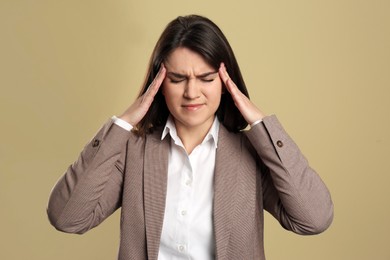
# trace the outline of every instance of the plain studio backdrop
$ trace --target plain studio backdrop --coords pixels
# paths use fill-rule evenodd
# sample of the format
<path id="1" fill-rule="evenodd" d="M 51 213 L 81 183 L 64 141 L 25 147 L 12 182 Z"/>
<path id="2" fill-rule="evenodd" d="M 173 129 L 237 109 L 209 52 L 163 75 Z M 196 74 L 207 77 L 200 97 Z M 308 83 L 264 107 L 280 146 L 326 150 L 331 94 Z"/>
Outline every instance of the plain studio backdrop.
<path id="1" fill-rule="evenodd" d="M 83 147 L 109 117 L 120 113 L 134 100 L 143 81 L 151 52 L 160 34 L 168 22 L 180 15 L 196 13 L 209 17 L 221 27 L 233 47 L 253 101 L 268 114 L 276 114 L 330 189 L 335 205 L 335 219 L 329 230 L 318 236 L 299 236 L 285 231 L 267 212 L 265 222 L 265 244 L 267 260 L 368 260 L 389 260 L 390 204 L 389 174 L 390 148 L 390 0 L 273 1 L 123 1 L 102 1 L 0 0 L 0 211 L 0 259 L 9 260 L 116 259 L 119 240 L 119 210 L 101 225 L 82 236 L 60 233 L 50 226 L 46 214 L 46 206 L 51 189 L 57 180 L 77 157 Z"/>

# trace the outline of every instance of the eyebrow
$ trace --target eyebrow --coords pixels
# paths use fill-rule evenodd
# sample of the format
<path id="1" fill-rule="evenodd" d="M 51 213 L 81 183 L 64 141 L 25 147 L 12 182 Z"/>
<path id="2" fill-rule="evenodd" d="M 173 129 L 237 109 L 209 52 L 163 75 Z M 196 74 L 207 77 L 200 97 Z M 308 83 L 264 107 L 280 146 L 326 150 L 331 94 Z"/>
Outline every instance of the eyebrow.
<path id="1" fill-rule="evenodd" d="M 167 72 L 167 75 L 170 76 L 174 76 L 176 78 L 188 78 L 188 76 L 186 75 L 174 72 Z M 217 71 L 213 71 L 209 72 L 203 73 L 199 75 L 194 76 L 197 78 L 204 78 L 213 74 L 215 74 L 219 72 Z"/>

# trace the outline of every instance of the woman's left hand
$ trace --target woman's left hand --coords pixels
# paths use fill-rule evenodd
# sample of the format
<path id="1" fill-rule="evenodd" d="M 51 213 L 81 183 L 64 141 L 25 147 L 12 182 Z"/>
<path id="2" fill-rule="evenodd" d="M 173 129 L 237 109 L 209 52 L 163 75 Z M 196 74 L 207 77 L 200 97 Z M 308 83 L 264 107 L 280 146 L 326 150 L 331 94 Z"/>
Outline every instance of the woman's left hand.
<path id="1" fill-rule="evenodd" d="M 236 106 L 241 113 L 244 118 L 247 122 L 250 125 L 259 120 L 262 120 L 265 116 L 265 114 L 250 101 L 249 98 L 244 95 L 238 88 L 235 83 L 231 80 L 224 64 L 222 62 L 219 69 L 219 73 L 220 77 L 224 83 L 224 84 L 231 95 Z"/>

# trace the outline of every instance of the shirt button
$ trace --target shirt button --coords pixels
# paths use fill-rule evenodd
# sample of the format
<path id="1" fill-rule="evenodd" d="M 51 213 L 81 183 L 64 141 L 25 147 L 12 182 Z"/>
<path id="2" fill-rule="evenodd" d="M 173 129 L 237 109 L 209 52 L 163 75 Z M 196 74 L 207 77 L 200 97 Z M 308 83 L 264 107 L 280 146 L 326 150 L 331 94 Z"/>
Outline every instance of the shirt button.
<path id="1" fill-rule="evenodd" d="M 187 212 L 186 210 L 182 210 L 181 213 L 182 216 L 184 216 L 188 213 Z"/>
<path id="2" fill-rule="evenodd" d="M 191 186 L 192 183 L 191 180 L 188 180 L 185 182 L 186 186 Z"/>
<path id="3" fill-rule="evenodd" d="M 178 249 L 180 252 L 184 252 L 185 250 L 185 246 L 184 245 L 180 245 L 178 248 Z"/>
<path id="4" fill-rule="evenodd" d="M 282 141 L 278 140 L 276 143 L 279 148 L 280 146 L 280 148 L 284 146 L 282 145 L 284 145 Z"/>

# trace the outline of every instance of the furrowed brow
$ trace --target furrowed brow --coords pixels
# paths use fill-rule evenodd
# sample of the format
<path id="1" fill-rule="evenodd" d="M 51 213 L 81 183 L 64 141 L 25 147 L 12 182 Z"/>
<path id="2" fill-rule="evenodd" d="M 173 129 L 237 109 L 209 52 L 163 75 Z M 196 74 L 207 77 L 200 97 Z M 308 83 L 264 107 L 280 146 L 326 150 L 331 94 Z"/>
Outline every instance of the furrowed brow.
<path id="1" fill-rule="evenodd" d="M 189 76 L 178 73 L 174 72 L 167 72 L 168 77 L 169 76 L 173 76 L 173 77 L 181 79 L 188 78 L 188 77 Z M 196 75 L 197 78 L 204 78 L 214 74 L 218 73 L 218 71 L 213 71 L 209 72 L 203 73 L 199 75 Z"/>
<path id="2" fill-rule="evenodd" d="M 168 77 L 169 76 L 173 76 L 173 77 L 182 79 L 183 78 L 187 78 L 187 76 L 179 73 L 171 72 L 167 72 Z"/>
<path id="3" fill-rule="evenodd" d="M 211 75 L 218 73 L 218 71 L 213 71 L 211 72 L 202 73 L 202 74 L 195 76 L 198 78 L 205 78 Z"/>

